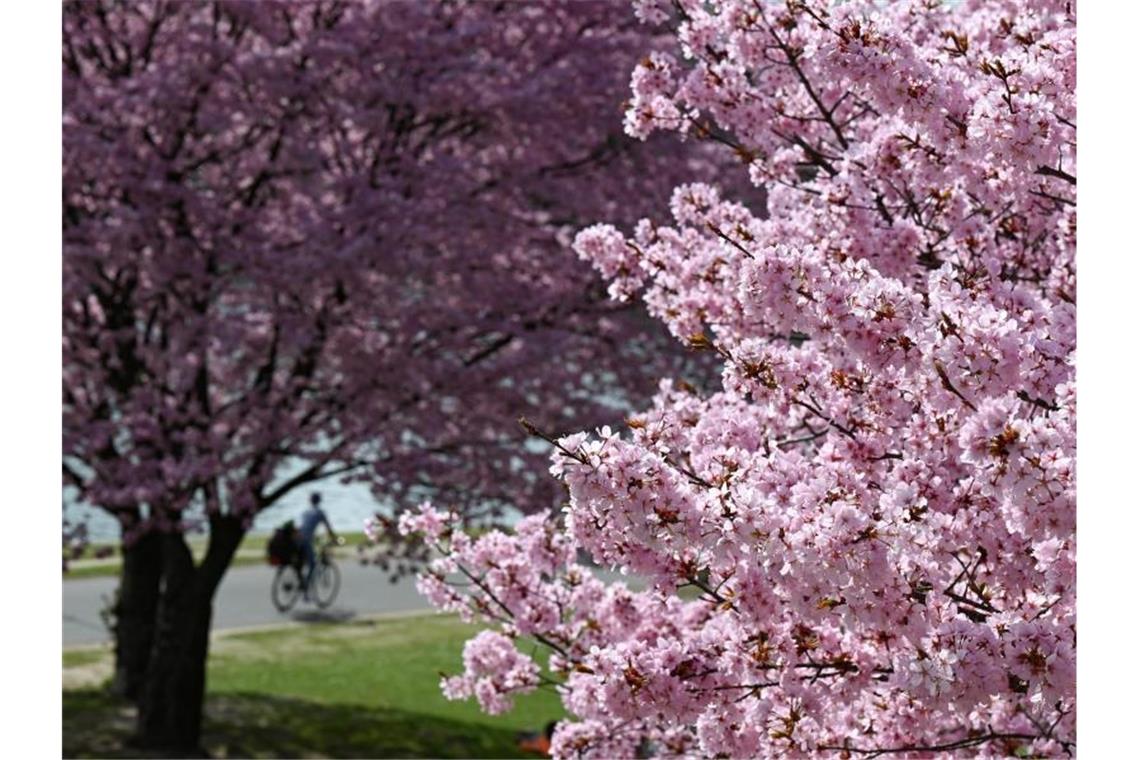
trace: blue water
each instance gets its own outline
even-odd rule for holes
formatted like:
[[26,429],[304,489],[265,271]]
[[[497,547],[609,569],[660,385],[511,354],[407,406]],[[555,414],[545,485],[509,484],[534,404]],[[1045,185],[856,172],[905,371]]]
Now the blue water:
[[[378,512],[390,514],[391,505],[377,499],[369,487],[362,483],[345,484],[331,482],[308,487],[301,487],[282,498],[278,503],[257,515],[250,532],[256,534],[267,534],[287,519],[297,519],[308,506],[309,495],[313,490],[322,493],[322,504],[334,528],[339,531],[361,531],[366,520]],[[104,511],[78,500],[71,489],[65,489],[63,515],[69,522],[86,521],[91,539],[98,541],[111,541],[119,539],[119,524]]]

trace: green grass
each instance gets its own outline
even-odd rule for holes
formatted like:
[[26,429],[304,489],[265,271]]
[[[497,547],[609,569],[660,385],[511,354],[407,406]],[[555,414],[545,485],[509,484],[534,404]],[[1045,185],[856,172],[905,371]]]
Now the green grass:
[[[65,581],[96,577],[118,576],[121,569],[121,556],[119,543],[99,543],[90,545],[84,556],[77,561],[73,561],[63,577]],[[247,535],[240,546],[230,566],[234,567],[265,564],[265,547],[270,537],[266,535]],[[366,540],[363,532],[347,532],[338,534],[345,538],[345,545],[336,550],[342,557]],[[205,555],[207,540],[203,537],[196,537],[188,539],[193,556],[197,559]],[[104,560],[93,562],[96,552],[101,549],[110,549],[112,554]]]
[[[515,747],[518,731],[535,731],[563,714],[557,695],[545,689],[516,699],[516,709],[504,716],[485,716],[474,702],[448,702],[439,692],[440,671],[459,672],[463,642],[479,629],[450,616],[421,616],[308,626],[225,636],[215,641],[209,662],[204,747],[215,757],[528,757]],[[64,757],[129,755],[123,744],[130,730],[131,708],[106,696],[101,690],[86,688],[64,692]],[[70,665],[83,668],[110,654],[102,650],[76,650]]]
[[65,650],[63,653],[63,665],[64,669],[81,667],[98,663],[106,659],[107,653],[101,649],[84,648],[86,649],[79,649]]

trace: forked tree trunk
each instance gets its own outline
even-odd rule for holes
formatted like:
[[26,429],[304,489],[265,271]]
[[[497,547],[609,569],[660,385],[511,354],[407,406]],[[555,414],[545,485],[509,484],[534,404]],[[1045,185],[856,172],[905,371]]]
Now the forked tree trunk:
[[152,645],[159,599],[160,580],[162,572],[161,555],[161,536],[148,532],[129,546],[123,546],[123,561],[117,600],[114,607],[115,667],[111,688],[113,693],[133,701],[139,698],[144,682]]
[[211,518],[210,541],[206,556],[197,568],[182,535],[163,536],[163,583],[145,685],[139,703],[136,742],[142,747],[158,752],[183,756],[204,754],[200,746],[213,596],[244,533],[240,521],[227,517]]

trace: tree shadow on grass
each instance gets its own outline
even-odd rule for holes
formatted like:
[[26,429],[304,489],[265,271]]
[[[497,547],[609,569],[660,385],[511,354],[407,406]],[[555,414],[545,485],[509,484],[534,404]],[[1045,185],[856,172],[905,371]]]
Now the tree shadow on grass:
[[[295,698],[253,693],[227,693],[208,696],[202,744],[211,757],[290,758],[306,757],[355,758],[374,757],[484,758],[535,757],[518,750],[514,731],[381,707],[316,702]],[[98,690],[88,689],[63,692],[63,757],[150,757],[126,745],[133,726],[134,708]]]

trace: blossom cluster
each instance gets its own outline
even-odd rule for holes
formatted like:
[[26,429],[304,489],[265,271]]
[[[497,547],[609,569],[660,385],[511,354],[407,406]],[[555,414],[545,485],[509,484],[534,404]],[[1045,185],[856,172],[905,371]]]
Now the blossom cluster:
[[611,411],[603,396],[646,400],[656,378],[685,356],[664,331],[647,332],[642,308],[608,301],[591,268],[564,245],[584,220],[600,218],[627,225],[664,205],[672,185],[724,160],[701,145],[681,146],[664,135],[646,144],[622,136],[613,112],[641,49],[663,35],[631,23],[627,9],[613,3],[552,0],[530,3],[182,3],[93,1],[66,5],[63,15],[63,441],[65,482],[78,498],[111,514],[128,540],[152,529],[185,531],[187,515],[229,513],[244,521],[307,485],[340,477],[368,481],[387,499],[408,504],[440,492],[471,518],[496,518],[508,505],[536,511],[558,503],[559,484],[532,474],[543,467],[545,452],[525,449],[514,418],[521,411],[560,425],[601,423]]
[[[628,420],[628,435],[605,429],[555,439],[552,473],[568,487],[569,503],[559,520],[530,518],[514,536],[452,537],[421,586],[436,605],[495,622],[506,636],[528,635],[549,644],[563,702],[576,719],[555,731],[555,756],[617,757],[638,754],[752,757],[894,753],[1057,756],[1075,752],[1075,20],[1069,3],[1028,0],[997,2],[826,3],[680,0],[636,3],[638,18],[673,30],[678,50],[647,55],[634,72],[625,129],[640,138],[662,130],[725,144],[770,193],[766,210],[735,202],[709,183],[683,184],[673,192],[668,226],[643,221],[627,232],[602,224],[580,232],[574,248],[609,280],[613,298],[640,298],[677,339],[720,360],[723,387],[703,396],[681,381],[664,380],[650,409]],[[644,590],[606,584],[574,560],[580,552],[645,582]],[[448,583],[455,572],[467,577],[466,589]]]

